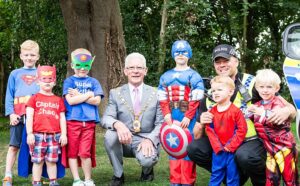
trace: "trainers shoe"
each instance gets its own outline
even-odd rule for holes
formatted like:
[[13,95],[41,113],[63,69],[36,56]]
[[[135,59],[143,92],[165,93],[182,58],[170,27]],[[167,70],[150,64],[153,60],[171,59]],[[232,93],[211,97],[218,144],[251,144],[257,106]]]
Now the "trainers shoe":
[[12,178],[10,177],[6,177],[3,179],[2,186],[12,186]]
[[84,185],[87,186],[95,186],[94,181],[92,179],[84,181]]
[[32,183],[32,186],[42,186],[42,183],[40,182],[38,183]]
[[72,186],[85,186],[84,182],[82,180],[78,180],[80,181],[73,182]]
[[58,182],[56,181],[55,181],[51,183],[50,182],[49,186],[60,186]]

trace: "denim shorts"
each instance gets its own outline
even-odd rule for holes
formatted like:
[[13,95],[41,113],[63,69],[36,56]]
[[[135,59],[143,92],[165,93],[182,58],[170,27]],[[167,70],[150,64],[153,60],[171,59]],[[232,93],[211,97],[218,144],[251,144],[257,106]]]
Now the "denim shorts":
[[24,127],[24,125],[22,121],[21,120],[18,124],[13,126],[12,124],[10,127],[10,139],[9,146],[13,146],[19,148],[20,148],[20,147],[22,140],[22,134]]

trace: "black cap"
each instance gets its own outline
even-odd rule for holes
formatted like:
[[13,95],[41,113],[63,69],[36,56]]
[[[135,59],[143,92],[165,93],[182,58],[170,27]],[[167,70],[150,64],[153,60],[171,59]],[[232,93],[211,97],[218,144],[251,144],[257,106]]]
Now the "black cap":
[[235,57],[237,57],[236,52],[233,46],[225,44],[223,44],[216,46],[213,50],[212,57],[213,63],[217,57],[222,57],[228,59],[232,56]]

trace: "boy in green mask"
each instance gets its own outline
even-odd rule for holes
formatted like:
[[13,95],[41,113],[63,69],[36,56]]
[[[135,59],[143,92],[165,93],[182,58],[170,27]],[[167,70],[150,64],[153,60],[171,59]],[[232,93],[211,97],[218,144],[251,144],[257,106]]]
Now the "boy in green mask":
[[[94,59],[89,51],[80,47],[71,53],[71,57],[72,61],[71,66],[75,73],[74,75],[69,77],[64,81],[63,92],[66,108],[67,132],[68,137],[67,156],[68,162],[63,162],[64,164],[68,163],[74,179],[73,186],[93,186],[95,185],[91,177],[92,167],[96,166],[95,161],[95,126],[100,120],[98,107],[103,96],[103,91],[98,80],[87,75],[90,70]],[[85,177],[84,181],[81,180],[78,172],[78,166],[81,166]]]

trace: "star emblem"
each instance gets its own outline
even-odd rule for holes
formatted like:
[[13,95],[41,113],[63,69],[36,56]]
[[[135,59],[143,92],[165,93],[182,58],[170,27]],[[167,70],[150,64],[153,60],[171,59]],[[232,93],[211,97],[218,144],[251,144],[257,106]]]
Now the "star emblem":
[[179,137],[174,136],[173,137],[171,132],[168,136],[167,140],[170,144],[171,148],[173,145],[176,146],[178,145],[176,141],[178,138]]
[[83,55],[80,56],[80,60],[82,61],[86,61],[87,60],[87,56],[83,54]]
[[185,47],[183,42],[179,42],[176,47],[178,49],[184,48]]
[[180,77],[180,73],[175,73],[174,75],[173,73],[173,78],[179,78]]

